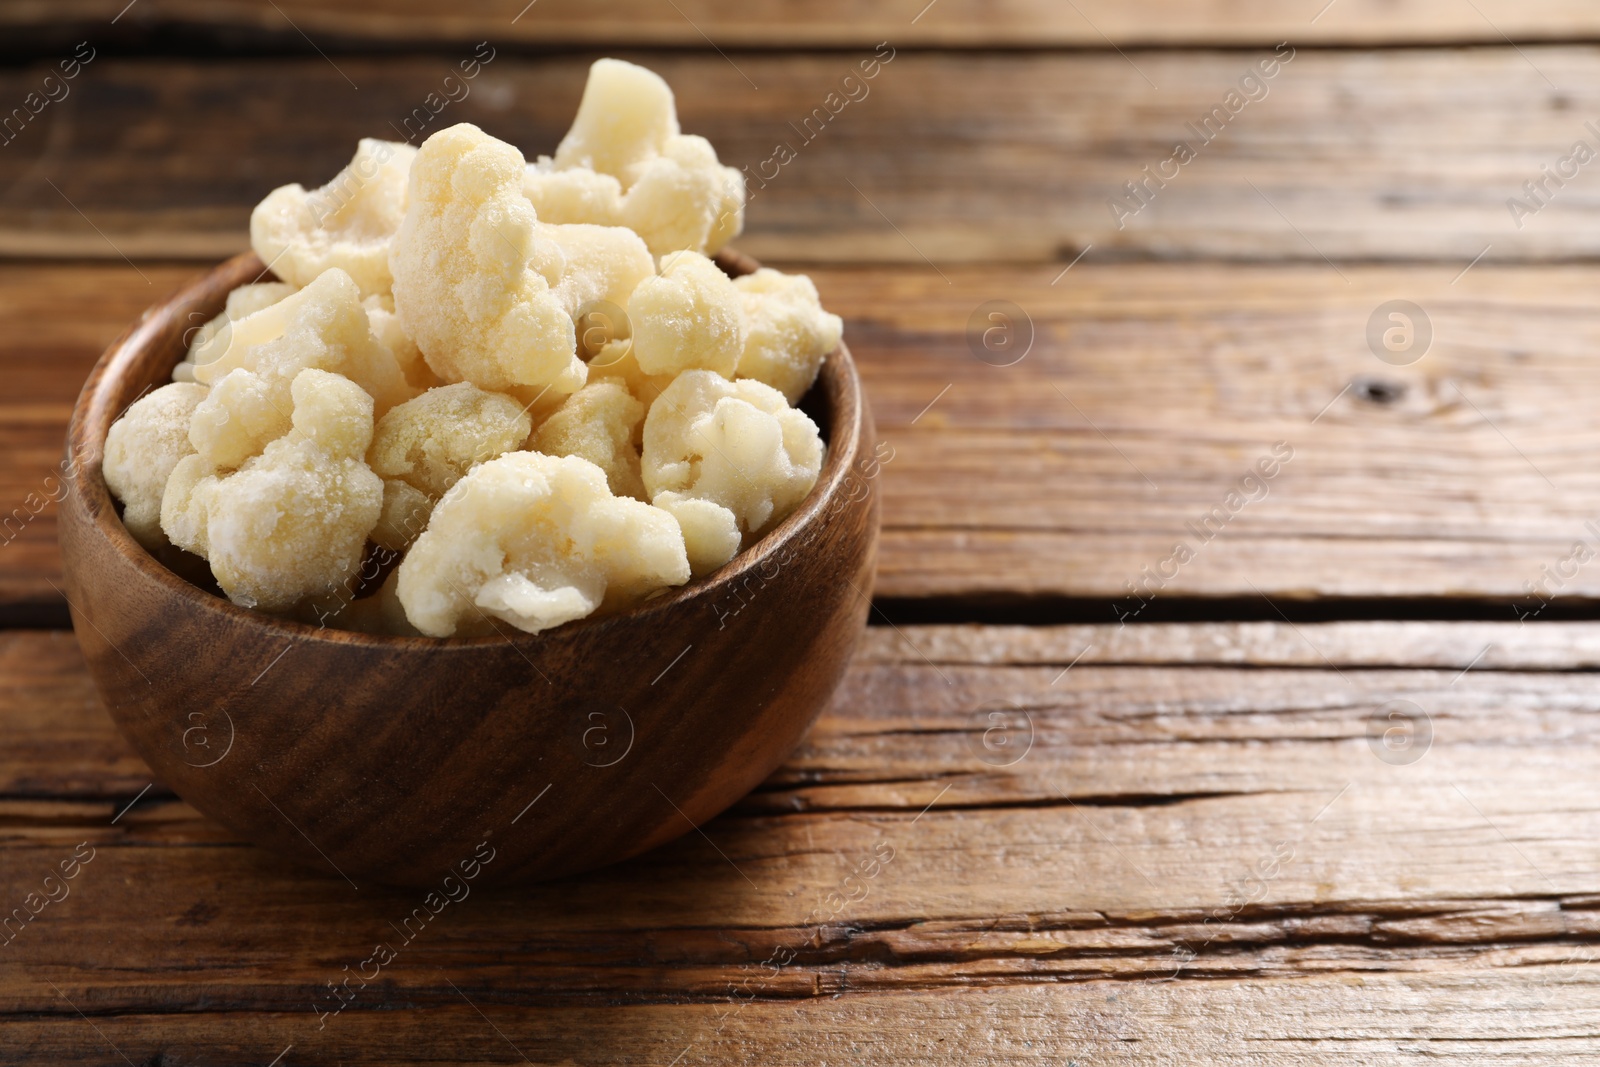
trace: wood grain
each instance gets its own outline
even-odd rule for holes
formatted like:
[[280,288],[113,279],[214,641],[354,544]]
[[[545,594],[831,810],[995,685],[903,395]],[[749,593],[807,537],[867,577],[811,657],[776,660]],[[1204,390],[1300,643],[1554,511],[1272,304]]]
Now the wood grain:
[[[1300,51],[1207,145],[1190,132],[1272,49],[1224,52],[962,54],[901,52],[809,141],[798,129],[872,50],[777,55],[655,54],[641,57],[675,85],[686,130],[710,137],[725,162],[776,178],[756,187],[741,248],[765,260],[907,262],[935,272],[961,262],[1069,262],[1088,246],[1090,263],[1120,258],[1443,259],[1451,276],[1491,245],[1484,262],[1597,255],[1599,201],[1588,170],[1580,170],[1534,215],[1514,219],[1506,203],[1584,139],[1600,142],[1583,124],[1600,118],[1600,53],[1591,47],[1530,46],[1468,50]],[[221,257],[243,249],[249,209],[270,189],[285,182],[322,183],[347,162],[359,136],[391,137],[455,67],[454,57],[123,61],[106,55],[86,68],[63,103],[50,106],[0,153],[0,254],[40,256]],[[533,153],[550,152],[571,120],[590,56],[518,57],[506,50],[423,131],[469,120]],[[1198,154],[1135,215],[1114,215],[1109,202],[1170,157],[1180,137],[1196,143]],[[43,66],[0,70],[0,100],[21,100],[39,85]],[[770,162],[780,141],[796,153],[785,166]]]
[[[1022,1063],[1040,1055],[1169,1063],[1168,1042],[1185,1041],[1189,1062],[1242,1062],[1228,1041],[1250,1040],[1248,1062],[1307,1064],[1401,1047],[1552,1063],[1600,1038],[1590,1017],[1600,913],[1593,852],[1600,812],[1585,786],[1600,768],[1597,698],[1581,673],[1600,643],[1597,625],[1381,624],[872,629],[840,693],[806,745],[753,800],[696,836],[584,878],[517,891],[478,891],[446,908],[323,1030],[313,1000],[385,941],[421,898],[307,875],[237,841],[155,789],[129,811],[122,770],[108,763],[99,797],[72,784],[86,762],[63,747],[41,753],[28,799],[0,807],[0,901],[19,901],[83,841],[95,851],[65,899],[50,905],[4,949],[21,966],[0,970],[0,1008],[10,1056],[89,1062],[108,1040],[129,1055],[267,1061],[292,1042],[303,1061],[385,1062],[395,1033],[409,1035],[411,1062],[487,1062],[516,1058],[494,1029],[536,1062],[671,1062],[756,1058],[813,1063],[860,1043],[876,1063],[909,1060],[940,1043]],[[52,633],[0,634],[0,658],[31,682],[0,693],[0,724],[27,735],[90,692],[74,646]],[[1400,693],[1428,706],[1433,746],[1409,766],[1374,759],[1365,730],[1376,704]],[[984,763],[980,738],[995,700],[1023,705],[1037,726],[1032,750],[1009,768]],[[15,764],[0,767],[0,793],[16,796]],[[582,1031],[587,1053],[560,1035]]]
[[1580,0],[1547,0],[1536,5],[1490,0],[1464,5],[1442,0],[1345,0],[1320,12],[1318,4],[1286,4],[1260,0],[1135,0],[1080,0],[1073,6],[1038,0],[941,0],[936,7],[906,0],[824,0],[802,6],[777,0],[683,0],[674,7],[633,0],[471,0],[444,8],[422,0],[383,3],[373,0],[200,3],[195,0],[144,0],[119,18],[125,4],[112,0],[22,1],[0,9],[0,21],[14,48],[63,41],[73,32],[136,42],[155,30],[175,31],[236,46],[242,41],[305,48],[296,26],[324,47],[439,46],[489,40],[529,45],[642,46],[757,48],[870,45],[886,38],[900,44],[952,48],[1137,45],[1271,45],[1287,39],[1325,44],[1389,44],[1403,42],[1502,42],[1593,37],[1600,31],[1600,15]]
[[[813,269],[828,306],[841,313],[892,460],[881,469],[885,521],[877,592],[891,599],[1069,598],[1088,619],[1147,618],[1173,603],[1229,601],[1265,618],[1314,598],[1418,600],[1466,605],[1493,618],[1539,618],[1600,600],[1600,570],[1572,558],[1574,543],[1595,544],[1586,522],[1600,522],[1600,485],[1591,458],[1600,441],[1582,397],[1594,393],[1600,321],[1591,303],[1600,275],[1593,267],[1458,269],[1344,267],[1349,284],[1324,267],[1081,265],[1053,285],[1051,268],[949,269],[949,283],[924,267]],[[187,268],[126,265],[0,265],[0,365],[15,388],[0,398],[0,501],[10,515],[44,487],[59,454],[69,405],[100,348],[145,304],[192,275]],[[0,603],[13,613],[60,612],[52,500],[0,550]],[[1412,367],[1389,366],[1367,349],[1365,325],[1378,304],[1400,296],[1423,304],[1435,329],[1431,351]],[[967,331],[974,310],[991,299],[1010,300],[1032,320],[1036,343],[1015,366],[996,367],[975,359]],[[1293,459],[1206,544],[1191,531],[1280,440],[1294,449]],[[1170,580],[1150,581],[1181,539],[1197,552]]]

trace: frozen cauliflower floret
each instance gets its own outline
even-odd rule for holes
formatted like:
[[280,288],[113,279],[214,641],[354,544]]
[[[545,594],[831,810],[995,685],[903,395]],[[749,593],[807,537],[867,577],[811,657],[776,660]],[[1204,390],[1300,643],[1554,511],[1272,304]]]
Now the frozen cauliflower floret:
[[[636,234],[626,228],[583,224],[547,225],[541,222],[536,229],[536,265],[567,313],[575,322],[602,300],[620,311],[640,283],[655,276],[655,263],[644,243]],[[625,329],[626,320],[612,325]]]
[[611,342],[603,346],[589,363],[589,371],[592,379],[614,378],[621,381],[635,398],[641,401],[647,409],[675,378],[669,374],[649,375],[640,370],[631,339]]
[[656,255],[685,249],[713,254],[742,230],[745,184],[743,175],[734,168],[720,165],[712,145],[701,136],[681,135],[670,140],[663,154],[647,162],[622,201],[621,222],[636,231]]
[[297,183],[275,189],[254,209],[251,219],[251,243],[257,254],[281,279],[302,287],[332,267],[343,269],[354,279],[364,296],[389,292],[392,281],[388,263],[391,241],[406,212],[408,176],[417,149],[407,144],[363,138],[351,163],[326,185],[309,193]]
[[737,377],[758,380],[780,391],[791,405],[796,404],[815,380],[824,359],[838,345],[842,335],[842,319],[823,310],[815,285],[806,275],[789,275],[764,267],[754,273],[733,280],[743,299],[745,334],[744,347],[737,366]]
[[175,381],[194,382],[196,365],[213,361],[225,352],[231,340],[231,323],[272,305],[293,294],[297,287],[279,282],[246,284],[236,288],[227,295],[224,311],[209,321],[193,334],[184,362],[178,363],[173,375]]
[[620,379],[609,378],[592,382],[573,395],[537,429],[529,443],[532,450],[551,456],[578,456],[593,463],[605,472],[609,488],[614,495],[645,499],[644,486],[641,478],[639,445],[645,408]]
[[169,480],[162,504],[162,527],[177,546],[206,557],[222,590],[238,605],[270,611],[285,611],[308,597],[325,595],[343,587],[361,564],[368,536],[379,518],[383,493],[381,480],[362,461],[372,437],[373,398],[353,382],[325,371],[308,369],[298,373],[291,386],[292,432],[271,442],[263,452],[232,473],[216,470],[197,454],[180,461]]
[[718,503],[667,490],[657,494],[653,504],[677,518],[683,534],[693,576],[702,577],[714,571],[733,558],[739,551],[743,539],[738,521],[732,511]]
[[324,273],[303,289],[269,307],[233,322],[228,348],[219,358],[195,367],[196,380],[212,387],[210,395],[196,407],[190,430],[190,441],[208,464],[221,468],[234,468],[289,431],[294,408],[290,385],[304,369],[319,369],[350,379],[370,395],[379,414],[414,394],[391,353],[374,338],[356,286],[346,273],[336,268]]
[[397,572],[397,593],[412,626],[432,637],[494,632],[493,618],[535,634],[602,609],[615,610],[630,606],[655,590],[687,582],[690,572],[681,532],[672,516],[653,506],[610,494],[603,470],[584,459],[516,451],[478,466],[452,488],[435,508],[427,529],[414,544]]
[[542,222],[556,224],[588,223],[605,226],[621,225],[622,188],[618,178],[583,167],[557,169],[550,157],[542,157],[536,162],[525,167],[523,190]]
[[470,381],[485,389],[504,390],[513,386],[549,387],[557,394],[573,393],[585,382],[586,368],[577,355],[575,325],[546,278],[530,265],[537,258],[535,213],[521,191],[525,166],[520,151],[468,124],[459,124],[433,135],[423,144],[412,167],[409,205],[392,249],[393,295],[399,319],[435,373],[448,382]]
[[403,552],[426,528],[435,499],[398,478],[388,478],[383,481],[383,501],[379,519],[371,535],[372,540],[381,548],[394,552]]
[[[732,382],[710,371],[688,371],[680,375],[651,406],[644,426],[641,474],[651,501],[676,513],[684,497],[709,502],[728,511],[738,531],[748,538],[756,537],[785,517],[813,487],[820,470],[824,450],[817,427],[806,415],[789,407],[780,393],[763,383],[746,379]],[[727,521],[702,516],[685,520],[685,534],[721,531],[718,551],[704,544],[691,553],[703,563],[727,547]]]
[[712,146],[702,137],[681,134],[672,91],[658,75],[642,67],[616,59],[601,59],[592,66],[576,118],[552,161],[541,161],[526,173],[524,190],[546,222],[622,223],[637,232],[655,256],[686,249],[712,254],[742,230],[746,183],[739,170],[721,165]]
[[152,552],[167,543],[160,526],[161,499],[168,479],[178,462],[194,452],[188,437],[189,421],[196,406],[206,397],[207,389],[197,384],[175,383],[160,387],[136,401],[109,429],[104,450],[103,473],[108,489],[124,504],[123,521],[131,535]]
[[366,310],[373,335],[393,356],[407,382],[413,389],[424,390],[443,384],[428,366],[419,349],[401,324],[394,308],[392,294],[380,294],[367,297],[361,302]]
[[662,258],[660,275],[641,282],[631,296],[628,307],[632,331],[634,357],[643,373],[676,375],[690,369],[710,370],[731,379],[744,346],[742,297],[731,281],[709,258],[694,252],[677,252]]
[[[506,395],[486,391],[466,382],[435,388],[389,411],[377,424],[368,458],[372,470],[386,480],[381,545],[388,548],[402,548],[426,526],[426,515],[434,503],[474,466],[523,446],[531,430],[531,421],[518,402]],[[393,543],[407,530],[411,535]],[[420,511],[422,524],[415,522]]]
[[575,120],[558,147],[554,159],[556,168],[581,167],[618,178],[624,188],[630,187],[650,161],[665,151],[671,139],[680,135],[673,92],[662,77],[643,67],[617,59],[603,58],[592,64]]

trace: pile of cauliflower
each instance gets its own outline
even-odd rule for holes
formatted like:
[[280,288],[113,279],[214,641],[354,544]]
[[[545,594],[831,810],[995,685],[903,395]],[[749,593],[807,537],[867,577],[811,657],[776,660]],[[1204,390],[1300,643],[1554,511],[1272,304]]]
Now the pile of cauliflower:
[[[281,281],[241,286],[195,336],[171,383],[142,397],[110,428],[102,470],[131,533],[154,553],[172,546],[205,559],[219,587],[238,605],[350,629],[443,637],[501,632],[500,621],[532,634],[593,613],[616,611],[720,567],[791,512],[816,483],[825,450],[815,423],[794,407],[842,336],[840,318],[823,310],[810,279],[766,269],[731,281],[709,257],[743,228],[744,181],[701,137],[681,134],[670,87],[647,69],[608,58],[594,64],[574,123],[553,157],[528,164],[518,149],[465,123],[438,132],[418,147],[365,139],[349,166],[322,189],[275,189],[252,213],[251,245]],[[373,594],[373,558],[400,559]]]

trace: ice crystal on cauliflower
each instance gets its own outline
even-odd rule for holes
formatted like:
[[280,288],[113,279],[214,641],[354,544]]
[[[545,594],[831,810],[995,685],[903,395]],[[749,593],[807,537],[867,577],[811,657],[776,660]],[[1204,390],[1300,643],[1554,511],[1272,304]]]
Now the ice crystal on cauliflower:
[[731,382],[712,371],[686,371],[652,404],[644,426],[641,473],[652,503],[679,516],[697,574],[728,562],[744,538],[758,536],[794,509],[816,482],[824,452],[817,426],[805,415],[789,407],[779,391],[748,378]]
[[289,433],[274,440],[235,471],[219,470],[197,454],[179,461],[167,483],[161,509],[161,525],[175,545],[206,558],[219,585],[234,603],[267,611],[285,611],[309,597],[327,594],[342,587],[358,568],[382,505],[382,483],[363,461],[373,433],[373,399],[354,382],[323,370],[305,369],[291,382],[292,425]]
[[108,488],[124,504],[123,523],[142,545],[153,551],[167,542],[160,528],[160,508],[165,485],[174,467],[194,450],[188,439],[189,420],[196,406],[207,396],[205,387],[189,383],[173,383],[153,391],[133,403],[107,433],[102,470]]
[[302,287],[332,267],[341,268],[355,280],[364,296],[389,292],[391,279],[388,262],[391,241],[405,213],[409,170],[418,150],[406,144],[363,138],[351,163],[325,186],[308,192],[297,183],[277,188],[258,204],[251,216],[251,243],[258,256],[283,280]]
[[412,547],[397,572],[397,593],[411,624],[428,636],[446,637],[462,633],[493,633],[498,619],[526,632],[537,633],[604,608],[614,610],[630,606],[655,590],[687,582],[690,571],[677,521],[658,508],[610,494],[603,470],[582,458],[514,452],[477,466],[438,503],[426,530]]

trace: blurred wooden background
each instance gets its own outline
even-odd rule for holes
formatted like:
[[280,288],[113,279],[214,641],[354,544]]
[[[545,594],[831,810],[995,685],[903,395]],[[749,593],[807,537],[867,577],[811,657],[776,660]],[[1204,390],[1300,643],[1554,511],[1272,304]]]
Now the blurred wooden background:
[[[103,1063],[1081,1063],[1586,1062],[1600,1049],[1600,814],[1596,802],[1600,573],[1600,433],[1588,399],[1600,392],[1600,161],[1600,88],[1600,8],[1573,0],[871,1],[581,0],[401,2],[16,0],[0,6],[0,665],[0,914],[33,909],[43,878],[85,840],[97,851],[78,879],[0,947],[0,1062]],[[892,459],[881,473],[885,523],[874,628],[838,700],[791,763],[729,815],[640,860],[576,881],[462,902],[333,1018],[312,1010],[417,901],[283,866],[199,817],[162,787],[109,727],[65,628],[49,481],[75,392],[101,350],[143,308],[244,243],[250,206],[279,183],[331,178],[361,138],[394,132],[483,41],[494,58],[429,129],[468,120],[536,155],[554,149],[596,55],[617,54],[656,68],[675,86],[684,126],[754,173],[786,142],[796,154],[751,200],[743,250],[812,275],[846,326]],[[1383,357],[1368,338],[1394,299],[1419,306],[1430,344]],[[864,58],[893,56],[813,138],[797,128]],[[1001,301],[1020,360],[981,344]],[[1267,455],[1289,456],[1266,483],[1244,481]],[[1214,539],[1193,532],[1220,505],[1232,515]],[[1182,139],[1195,158],[1162,169]],[[44,80],[76,55],[77,76]]]

